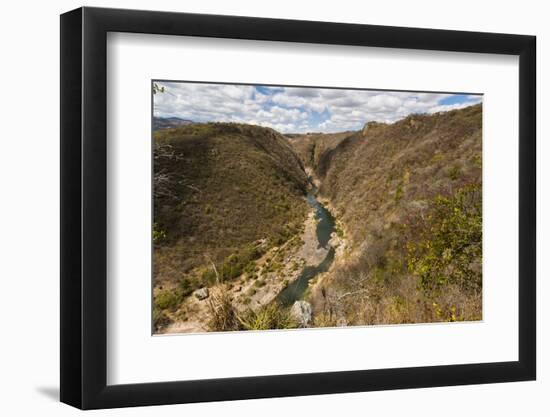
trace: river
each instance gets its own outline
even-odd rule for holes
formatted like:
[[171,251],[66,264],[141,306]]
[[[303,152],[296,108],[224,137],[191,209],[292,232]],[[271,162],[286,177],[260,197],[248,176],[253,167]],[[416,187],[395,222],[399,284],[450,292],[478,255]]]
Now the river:
[[312,183],[312,188],[307,197],[307,202],[315,211],[315,216],[318,222],[316,228],[316,235],[319,247],[327,249],[327,253],[323,261],[316,266],[305,266],[298,278],[290,284],[278,295],[277,300],[284,306],[290,306],[296,301],[302,298],[308,286],[309,281],[319,274],[328,270],[334,259],[335,250],[329,243],[331,236],[335,229],[335,222],[333,217],[330,213],[316,198],[317,189]]

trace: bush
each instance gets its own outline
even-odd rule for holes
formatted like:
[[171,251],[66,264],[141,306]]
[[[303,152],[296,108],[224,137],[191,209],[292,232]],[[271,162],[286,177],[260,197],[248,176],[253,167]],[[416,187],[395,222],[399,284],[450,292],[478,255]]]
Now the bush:
[[238,319],[236,310],[226,289],[224,287],[219,293],[210,295],[209,306],[210,318],[208,322],[208,327],[210,331],[224,331],[241,330],[241,325]]
[[415,275],[420,277],[422,288],[428,293],[436,292],[448,284],[458,285],[462,290],[470,292],[480,292],[482,284],[481,268],[477,266],[481,263],[482,249],[482,223],[481,186],[477,184],[471,184],[462,188],[452,197],[437,196],[435,200],[435,209],[429,217],[430,227],[425,229],[418,243],[408,243],[408,269]]
[[153,241],[155,244],[160,242],[161,241],[166,238],[166,232],[160,228],[158,224],[156,223],[157,222],[153,223],[153,228],[152,233]]
[[396,203],[400,201],[402,199],[403,195],[403,186],[402,182],[400,182],[397,187],[396,191],[395,192],[395,196],[394,198]]
[[154,306],[153,311],[153,324],[155,331],[157,331],[166,326],[172,321],[170,319],[164,311]]
[[295,328],[296,326],[290,315],[289,311],[276,303],[272,303],[255,312],[250,309],[240,320],[244,330],[257,330],[280,329],[286,329]]
[[175,290],[164,290],[159,292],[158,292],[154,298],[154,303],[156,307],[162,310],[166,310],[167,309],[171,310],[175,310],[178,306],[180,302],[180,296],[179,291]]
[[205,270],[202,274],[202,282],[208,285],[213,285],[216,283],[217,277],[215,271],[211,268]]
[[[263,249],[257,245],[249,244],[244,247],[240,250],[228,256],[218,268],[222,281],[235,279],[244,273],[246,273],[250,275],[254,273],[257,268],[255,261],[263,255]],[[209,282],[212,283],[216,278],[215,274],[213,270],[209,270],[208,272],[203,273],[203,277]]]
[[185,297],[190,295],[194,290],[198,288],[198,287],[197,283],[193,281],[189,278],[185,277],[180,280],[178,289],[180,290],[181,296]]
[[460,177],[461,171],[460,167],[458,165],[454,165],[450,170],[448,175],[451,180],[456,180]]
[[254,286],[260,288],[266,285],[266,281],[263,279],[259,279],[261,280],[258,280],[254,282]]

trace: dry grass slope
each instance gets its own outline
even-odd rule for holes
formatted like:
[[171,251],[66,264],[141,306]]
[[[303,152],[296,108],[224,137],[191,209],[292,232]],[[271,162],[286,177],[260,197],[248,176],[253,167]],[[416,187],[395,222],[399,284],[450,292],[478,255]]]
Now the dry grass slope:
[[166,312],[175,311],[184,298],[197,288],[213,284],[217,279],[230,280],[255,266],[254,261],[271,247],[280,245],[301,232],[307,211],[304,195],[307,187],[307,178],[300,161],[292,150],[286,138],[271,129],[255,126],[221,123],[193,124],[155,132],[154,173],[155,197],[153,238],[154,242],[155,318],[157,324],[164,325],[168,321]]
[[[481,319],[481,193],[482,107],[477,105],[465,109],[432,115],[413,115],[391,125],[374,123],[340,141],[338,145],[328,149],[318,158],[314,158],[312,167],[322,184],[320,194],[329,200],[344,228],[352,249],[346,259],[336,264],[323,282],[323,289],[312,294],[319,323],[376,324],[468,320]],[[304,158],[305,163],[311,164],[312,159]]]
[[296,153],[301,159],[307,167],[313,167],[318,165],[322,156],[339,145],[341,141],[354,134],[356,132],[338,132],[340,133],[326,134],[314,134],[294,135],[288,139]]

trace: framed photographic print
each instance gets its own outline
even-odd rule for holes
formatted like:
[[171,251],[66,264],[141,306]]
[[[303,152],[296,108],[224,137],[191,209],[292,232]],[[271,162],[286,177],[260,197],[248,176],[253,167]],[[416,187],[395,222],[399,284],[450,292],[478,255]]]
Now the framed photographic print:
[[61,15],[61,401],[85,409],[531,380],[536,376],[535,257],[536,236],[535,153],[535,37],[526,36],[243,17],[91,8],[81,8]]

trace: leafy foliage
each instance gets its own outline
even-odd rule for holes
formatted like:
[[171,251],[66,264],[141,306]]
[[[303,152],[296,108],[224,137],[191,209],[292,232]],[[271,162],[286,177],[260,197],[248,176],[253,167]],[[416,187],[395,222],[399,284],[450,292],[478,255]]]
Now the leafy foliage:
[[176,289],[175,291],[171,290],[165,290],[158,292],[154,298],[155,300],[155,305],[162,310],[168,309],[173,310],[178,306],[181,299],[181,294]]
[[453,197],[436,196],[434,211],[426,220],[426,226],[422,230],[422,236],[418,242],[410,242],[408,246],[408,270],[420,278],[422,287],[426,292],[431,293],[439,291],[447,285],[454,284],[467,292],[481,292],[482,279],[480,262],[482,253],[482,225],[481,190],[479,184],[473,184],[462,187]]
[[166,237],[166,232],[163,230],[159,229],[157,223],[153,223],[153,232],[152,230],[153,241],[154,243],[158,243],[159,242]]

